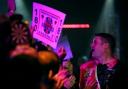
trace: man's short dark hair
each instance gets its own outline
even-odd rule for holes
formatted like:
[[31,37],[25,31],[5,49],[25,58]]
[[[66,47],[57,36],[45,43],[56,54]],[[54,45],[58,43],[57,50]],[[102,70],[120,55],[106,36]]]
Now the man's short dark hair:
[[19,14],[12,14],[14,15],[10,16],[10,21],[12,22],[18,20],[16,21],[21,22],[23,19],[23,15]]
[[103,38],[104,42],[105,42],[109,43],[112,54],[114,53],[116,45],[116,42],[114,36],[110,35],[112,34],[104,33],[98,33],[96,34],[95,35],[95,36],[99,36],[99,37]]

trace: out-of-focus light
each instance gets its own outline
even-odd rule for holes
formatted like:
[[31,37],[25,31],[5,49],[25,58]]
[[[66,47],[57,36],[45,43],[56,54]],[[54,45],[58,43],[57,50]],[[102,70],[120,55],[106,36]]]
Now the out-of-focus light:
[[27,20],[26,20],[23,22],[27,25],[29,25],[29,21]]
[[63,28],[90,28],[90,25],[88,24],[65,24],[64,23]]
[[86,61],[88,60],[88,57],[86,56],[82,56],[82,59]]

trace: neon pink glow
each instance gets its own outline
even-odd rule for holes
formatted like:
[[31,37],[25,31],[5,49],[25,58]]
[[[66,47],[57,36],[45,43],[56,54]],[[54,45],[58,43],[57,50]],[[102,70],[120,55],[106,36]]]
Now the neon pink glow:
[[63,28],[90,28],[90,25],[88,24],[65,24],[64,23]]

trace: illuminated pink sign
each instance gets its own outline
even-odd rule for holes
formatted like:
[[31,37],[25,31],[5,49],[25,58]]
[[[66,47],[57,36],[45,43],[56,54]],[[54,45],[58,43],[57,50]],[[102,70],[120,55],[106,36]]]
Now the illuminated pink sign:
[[64,24],[65,14],[59,11],[45,5],[44,5],[34,2],[33,5],[33,14],[32,21],[32,25],[34,28],[34,30],[33,37],[41,41],[46,44],[50,45],[51,47],[56,48],[58,41],[59,38],[62,30],[63,22]]

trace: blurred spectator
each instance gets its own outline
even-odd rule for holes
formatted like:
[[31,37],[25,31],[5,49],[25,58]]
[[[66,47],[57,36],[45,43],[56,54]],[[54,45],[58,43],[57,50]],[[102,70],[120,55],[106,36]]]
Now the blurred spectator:
[[75,77],[73,74],[73,66],[71,62],[69,61],[63,61],[62,65],[60,67],[59,71],[54,77],[55,80],[57,81],[56,86],[57,88],[62,89],[75,89],[74,85],[75,83],[76,78]]
[[6,60],[2,58],[4,58],[7,57],[8,53],[11,48],[9,39],[10,37],[11,28],[9,18],[5,15],[0,15],[0,60]]
[[15,12],[16,8],[16,5],[15,0],[7,0],[8,10],[7,16],[8,14],[8,16],[12,16]]
[[39,51],[38,53],[38,57],[39,61],[43,66],[43,71],[42,69],[43,74],[41,84],[41,89],[56,89],[55,84],[56,86],[56,80],[53,79],[53,78],[58,71],[59,70],[60,62],[58,55],[57,55],[53,52],[48,50],[46,51]]

